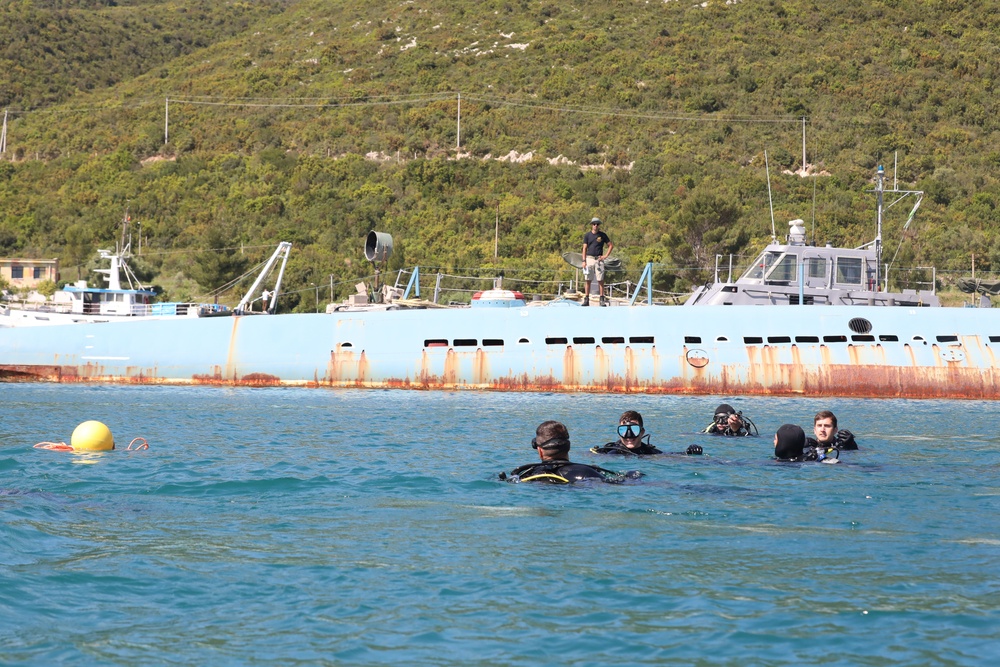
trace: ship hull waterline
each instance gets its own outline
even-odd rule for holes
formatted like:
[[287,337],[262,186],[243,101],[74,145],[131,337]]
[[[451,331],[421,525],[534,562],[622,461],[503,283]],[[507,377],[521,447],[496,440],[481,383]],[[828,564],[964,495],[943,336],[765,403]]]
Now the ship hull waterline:
[[717,308],[651,307],[580,308],[542,307],[389,311],[118,322],[0,329],[0,380],[188,385],[279,386],[566,392],[824,396],[1000,399],[1000,366],[993,348],[1000,348],[1000,310],[947,308],[793,307],[763,309],[755,306]]

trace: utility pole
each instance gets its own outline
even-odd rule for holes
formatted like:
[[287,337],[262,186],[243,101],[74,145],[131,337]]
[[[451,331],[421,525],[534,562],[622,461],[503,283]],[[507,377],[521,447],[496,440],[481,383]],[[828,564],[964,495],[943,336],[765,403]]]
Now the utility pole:
[[165,116],[164,139],[164,144],[169,143],[169,99],[168,96],[165,100]]
[[461,95],[459,91],[458,95],[457,106],[457,152],[460,152],[461,140]]
[[803,176],[807,175],[806,174],[806,117],[802,117],[802,168]]
[[495,236],[495,250],[494,257],[495,255],[495,260],[498,259],[498,240],[499,220],[500,206],[500,202],[498,199],[497,204],[496,213]]

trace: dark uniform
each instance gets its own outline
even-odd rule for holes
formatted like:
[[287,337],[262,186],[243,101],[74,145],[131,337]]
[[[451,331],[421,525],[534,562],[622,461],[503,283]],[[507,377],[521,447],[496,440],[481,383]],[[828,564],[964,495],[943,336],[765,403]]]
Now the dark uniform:
[[[837,431],[833,441],[832,446],[841,451],[854,450],[858,450],[858,445],[852,432],[846,429],[842,429]],[[818,448],[822,447],[818,441],[812,437],[806,437],[806,446],[811,447]]]
[[527,482],[531,481],[555,484],[569,484],[586,480],[593,480],[608,483],[621,483],[629,475],[623,475],[595,466],[584,464],[573,463],[567,460],[551,460],[538,463],[528,464],[514,469],[508,477],[505,473],[500,473],[500,479],[512,482]]

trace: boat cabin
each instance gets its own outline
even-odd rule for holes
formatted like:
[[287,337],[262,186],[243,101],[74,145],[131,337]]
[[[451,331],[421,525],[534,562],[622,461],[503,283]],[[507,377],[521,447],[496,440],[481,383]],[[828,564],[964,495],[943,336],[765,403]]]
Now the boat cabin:
[[878,283],[877,253],[871,244],[855,249],[812,246],[807,243],[803,220],[792,220],[786,244],[773,243],[767,246],[746,271],[734,282],[712,282],[696,289],[684,305],[890,305],[903,306],[940,306],[934,290],[891,292],[883,291]]
[[148,290],[114,289],[92,288],[88,287],[85,281],[80,281],[74,286],[67,286],[62,290],[70,297],[70,311],[75,314],[121,316],[140,316],[150,314],[150,306],[155,296],[155,292]]

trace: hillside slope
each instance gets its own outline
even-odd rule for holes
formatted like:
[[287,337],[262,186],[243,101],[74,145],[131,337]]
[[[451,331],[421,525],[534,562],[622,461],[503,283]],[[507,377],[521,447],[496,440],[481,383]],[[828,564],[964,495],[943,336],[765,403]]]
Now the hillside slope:
[[[996,82],[999,68],[991,46],[1000,18],[983,3],[892,0],[866,3],[750,0],[694,6],[676,2],[451,2],[431,0],[380,5],[302,0],[284,3],[240,32],[104,90],[68,99],[57,114],[25,113],[11,120],[8,155],[16,160],[0,167],[0,252],[58,253],[70,266],[82,262],[95,241],[108,238],[126,203],[147,221],[150,246],[162,252],[215,245],[265,245],[287,237],[297,245],[293,282],[325,284],[328,275],[356,275],[361,238],[374,227],[400,236],[398,262],[451,267],[491,262],[497,203],[501,218],[500,266],[542,274],[560,269],[559,252],[576,248],[584,220],[599,213],[635,273],[646,260],[663,262],[659,286],[681,289],[705,275],[677,269],[711,267],[716,253],[747,252],[771,236],[762,151],[768,150],[778,225],[795,216],[810,220],[814,204],[819,239],[857,244],[871,238],[872,201],[862,193],[879,162],[891,171],[898,150],[900,182],[927,190],[915,237],[903,244],[902,260],[961,270],[975,250],[979,270],[1000,269]],[[196,273],[206,287],[220,272],[194,270],[166,255],[150,256],[147,271],[180,290]],[[777,174],[778,169],[802,170],[802,118],[806,118],[807,170],[814,178]],[[495,162],[510,153],[532,156],[526,163]],[[903,216],[889,222],[889,235],[899,231]],[[170,142],[163,142],[167,98]],[[462,93],[460,148],[457,94]]]

